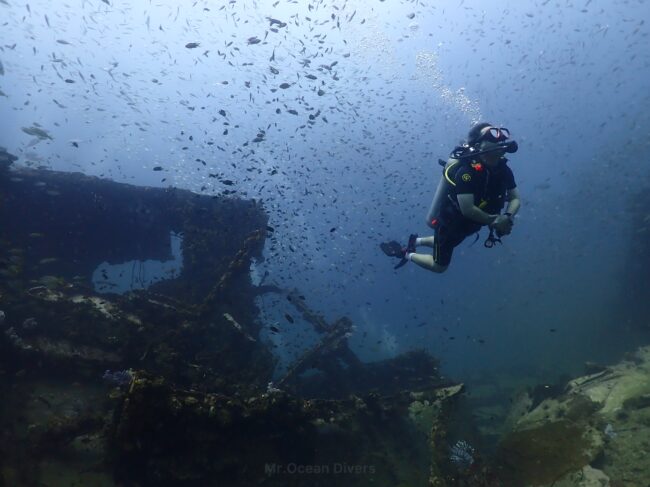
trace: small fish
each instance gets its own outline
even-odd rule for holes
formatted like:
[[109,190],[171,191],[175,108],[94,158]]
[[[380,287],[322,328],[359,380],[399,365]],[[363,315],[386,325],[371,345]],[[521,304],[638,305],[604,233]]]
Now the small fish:
[[332,227],[329,231],[331,233],[335,231],[336,231],[336,227]]
[[271,67],[269,68],[271,72],[272,73],[276,75],[279,74],[279,70],[273,67],[274,66],[269,66]]
[[294,318],[290,315],[288,313],[284,313],[286,314],[284,315],[287,321],[291,323],[294,323]]
[[269,326],[269,330],[274,333],[279,333],[280,331],[277,327],[273,326]]
[[153,171],[162,171],[163,169],[163,167],[161,166],[155,166],[153,169]]
[[64,81],[69,84],[74,84],[75,82],[74,80],[70,79],[65,79]]
[[60,39],[56,41],[58,43],[64,45],[70,45],[70,43],[69,42],[65,40]]
[[251,45],[257,44],[261,42],[261,40],[255,36],[248,38],[247,41],[248,44]]
[[218,112],[221,116],[226,117],[226,113],[225,110],[221,109]]
[[194,42],[190,42],[185,45],[185,47],[189,49],[193,49],[199,47],[200,45],[200,43]]
[[231,180],[221,180],[221,183],[228,186],[231,186],[235,183]]
[[0,75],[4,75],[5,73],[3,65],[1,61],[0,62]]
[[305,77],[312,80],[316,80],[317,78],[316,76],[312,74],[307,74],[309,75],[305,75]]
[[291,84],[289,83],[283,83],[279,85],[279,88],[283,89],[287,89],[287,88],[291,87]]
[[28,128],[24,127],[23,126],[21,130],[25,133],[29,135],[35,136],[42,140],[47,139],[53,140],[51,136],[48,133],[48,132],[42,129],[35,126],[33,126]]

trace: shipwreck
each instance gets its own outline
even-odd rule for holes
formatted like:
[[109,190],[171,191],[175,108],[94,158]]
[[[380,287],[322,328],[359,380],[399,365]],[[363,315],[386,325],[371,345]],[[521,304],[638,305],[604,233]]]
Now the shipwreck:
[[[293,291],[269,284],[253,285],[249,271],[253,259],[261,259],[269,221],[261,202],[225,196],[205,196],[174,188],[136,187],[78,174],[20,167],[4,149],[0,153],[0,338],[3,436],[0,440],[0,485],[100,485],[167,486],[318,485],[398,485],[446,485],[446,416],[464,386],[443,381],[434,357],[417,351],[373,364],[361,363],[347,343],[353,323],[345,316],[329,324]],[[321,338],[279,377],[274,377],[276,358],[260,335],[263,324],[254,299],[262,293],[281,293]],[[323,373],[305,380],[305,372],[314,368]]]

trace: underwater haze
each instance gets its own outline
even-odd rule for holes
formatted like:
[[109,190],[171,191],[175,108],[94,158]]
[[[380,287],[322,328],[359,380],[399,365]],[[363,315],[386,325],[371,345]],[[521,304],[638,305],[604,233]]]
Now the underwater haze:
[[[281,0],[247,1],[0,0],[0,145],[20,158],[17,165],[72,171],[142,186],[177,187],[208,195],[224,194],[263,201],[273,230],[253,274],[286,289],[297,288],[328,320],[348,315],[356,325],[350,345],[364,361],[382,359],[415,348],[425,348],[441,360],[443,372],[457,380],[479,382],[488,375],[524,375],[550,381],[580,369],[585,361],[610,361],[648,341],[647,317],[628,315],[622,293],[633,235],[648,222],[634,221],[627,208],[648,183],[647,169],[650,144],[650,4],[645,1],[540,0],[519,2],[356,0],[291,1]],[[441,172],[438,162],[463,140],[472,124],[483,120],[509,128],[520,149],[509,158],[523,202],[512,234],[491,250],[469,237],[455,252],[449,271],[438,276],[410,263],[397,271],[379,248],[380,241],[405,240],[410,233],[431,234],[423,221]],[[266,296],[259,301],[266,327],[262,339],[274,341],[277,353],[286,364],[314,341],[305,323],[286,324],[283,299]],[[271,325],[280,325],[281,334],[267,332]]]

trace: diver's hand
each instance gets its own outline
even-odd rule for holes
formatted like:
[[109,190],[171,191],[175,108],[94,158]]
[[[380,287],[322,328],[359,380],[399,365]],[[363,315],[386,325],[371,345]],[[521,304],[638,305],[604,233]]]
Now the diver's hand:
[[508,235],[512,232],[513,220],[510,216],[504,215],[498,215],[494,221],[489,226],[490,228],[495,230],[498,236]]

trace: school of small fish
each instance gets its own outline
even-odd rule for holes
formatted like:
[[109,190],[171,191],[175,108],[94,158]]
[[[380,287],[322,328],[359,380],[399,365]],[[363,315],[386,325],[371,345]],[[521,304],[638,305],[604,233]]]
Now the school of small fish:
[[[620,19],[592,0],[531,1],[509,6],[462,0],[456,2],[331,0],[246,0],[177,2],[176,6],[112,0],[84,0],[70,5],[42,0],[29,2],[0,0],[3,38],[0,42],[0,111],[16,123],[0,139],[15,154],[38,150],[51,165],[67,159],[89,174],[129,181],[138,167],[156,175],[146,184],[175,185],[208,195],[232,195],[263,200],[273,231],[267,231],[269,255],[288,283],[296,273],[346,275],[320,291],[331,294],[339,287],[367,283],[374,264],[348,271],[348,263],[361,261],[366,252],[360,243],[390,240],[393,217],[411,211],[420,219],[432,191],[434,162],[448,153],[481,111],[479,99],[498,114],[499,103],[531,105],[542,114],[556,99],[555,93],[577,72],[607,106],[642,73],[650,72],[648,21],[625,11],[625,1],[610,2]],[[544,121],[546,138],[559,136],[576,110],[567,104],[564,117]],[[615,38],[625,47],[600,68],[592,65]],[[489,66],[498,88],[477,81]],[[540,178],[529,192],[553,188],[547,176]],[[612,127],[611,118],[597,121],[601,128]],[[545,44],[549,37],[566,39],[559,44]],[[544,147],[530,140],[526,152]],[[445,57],[454,48],[462,55]],[[288,324],[295,322],[291,315],[283,316]],[[636,114],[625,119],[634,125]],[[638,94],[648,104],[647,92]]]

